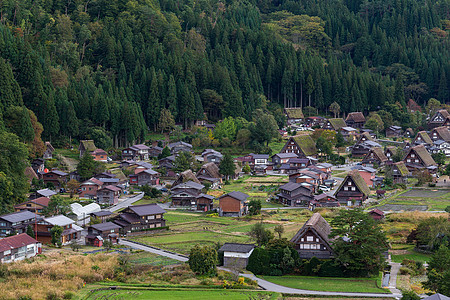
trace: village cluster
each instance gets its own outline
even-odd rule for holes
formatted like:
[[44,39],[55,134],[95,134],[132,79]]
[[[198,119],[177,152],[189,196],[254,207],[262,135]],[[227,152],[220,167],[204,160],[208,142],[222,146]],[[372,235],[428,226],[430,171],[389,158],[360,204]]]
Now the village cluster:
[[[34,256],[41,251],[41,244],[49,244],[52,240],[52,228],[59,225],[63,230],[58,237],[60,244],[65,245],[75,241],[94,246],[102,246],[105,241],[116,243],[121,236],[128,236],[165,228],[164,209],[157,204],[128,205],[119,210],[114,208],[123,201],[136,196],[130,193],[131,187],[147,185],[161,191],[170,198],[170,207],[212,212],[216,211],[220,217],[240,217],[248,213],[249,195],[238,190],[224,194],[217,199],[206,190],[220,190],[227,178],[220,173],[219,166],[225,155],[213,149],[206,149],[195,158],[204,164],[195,174],[191,169],[178,173],[174,171],[174,162],[180,153],[189,152],[195,155],[191,144],[180,141],[159,146],[139,144],[121,150],[120,169],[127,170],[128,177],[119,177],[111,172],[102,172],[81,183],[78,190],[79,199],[90,199],[95,201],[85,206],[78,203],[71,203],[71,213],[67,216],[62,214],[46,217],[42,215],[54,196],[64,191],[67,182],[72,179],[81,180],[76,171],[68,173],[56,169],[50,170],[45,168],[45,160],[51,158],[55,149],[47,142],[44,157],[34,160],[26,172],[30,178],[42,179],[45,184],[51,183],[54,189],[40,189],[29,196],[29,200],[14,207],[16,212],[0,216],[0,258],[3,263]],[[297,135],[288,137],[286,130],[279,131],[286,141],[280,152],[272,155],[264,154],[251,154],[233,158],[236,172],[231,177],[235,179],[243,175],[247,165],[253,175],[289,176],[289,182],[280,186],[271,201],[276,201],[285,205],[313,210],[318,207],[362,206],[371,194],[371,189],[375,191],[378,198],[383,196],[383,178],[376,174],[385,167],[391,168],[393,182],[402,184],[419,172],[437,173],[438,167],[432,157],[433,153],[441,152],[450,156],[450,116],[447,110],[439,110],[429,120],[429,132],[421,131],[416,134],[410,128],[403,132],[400,126],[390,126],[386,131],[386,139],[378,139],[372,131],[364,128],[365,118],[361,112],[350,113],[345,119],[316,117],[302,118],[300,108],[285,109],[290,130],[305,131]],[[314,127],[341,133],[346,140],[355,143],[346,150],[353,156],[362,160],[358,163],[333,166],[321,157],[310,134]],[[331,226],[319,215],[315,213],[303,228],[311,227],[318,236],[304,237],[300,232],[292,238],[301,257],[326,257],[330,255],[330,246],[326,240]],[[95,160],[107,163],[111,161],[106,151],[97,148],[92,140],[82,140],[78,148],[80,157],[89,152]],[[346,172],[345,178],[334,178],[331,171],[337,167]],[[157,160],[158,166],[152,165],[165,147],[170,150],[170,155]],[[376,209],[370,212],[374,218],[383,218],[383,212]],[[98,224],[87,224],[92,217],[101,220]],[[393,158],[401,150],[401,160],[394,163]],[[35,239],[25,234],[31,226]],[[201,123],[213,131],[215,126]],[[320,240],[322,244],[314,244]]]

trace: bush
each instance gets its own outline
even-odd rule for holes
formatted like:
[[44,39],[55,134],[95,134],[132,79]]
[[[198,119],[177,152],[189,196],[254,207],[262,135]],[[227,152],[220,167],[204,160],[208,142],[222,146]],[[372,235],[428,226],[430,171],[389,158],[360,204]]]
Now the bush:
[[345,275],[340,265],[334,261],[330,260],[326,260],[320,267],[318,274],[318,276],[325,277],[344,277]]
[[271,270],[270,265],[270,256],[268,251],[264,249],[260,248],[255,248],[251,255],[250,256],[248,262],[247,269],[257,275],[266,275],[270,274]]
[[419,296],[413,291],[404,291],[402,292],[402,296],[401,300],[419,300],[421,299],[420,296]]
[[319,271],[321,263],[320,262],[316,257],[312,257],[305,265],[305,275],[310,276],[316,276]]
[[400,274],[403,275],[413,275],[414,272],[409,268],[405,267],[401,267],[400,270]]

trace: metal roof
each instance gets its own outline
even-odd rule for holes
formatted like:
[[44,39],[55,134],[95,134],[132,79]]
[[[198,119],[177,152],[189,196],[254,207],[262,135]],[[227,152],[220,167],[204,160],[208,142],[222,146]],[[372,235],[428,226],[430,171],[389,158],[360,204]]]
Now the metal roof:
[[[0,216],[0,218],[9,222],[14,223],[18,222],[22,222],[26,220],[34,219],[36,216],[36,214],[27,210],[25,210],[23,211],[17,212]],[[37,218],[40,218],[38,215]]]

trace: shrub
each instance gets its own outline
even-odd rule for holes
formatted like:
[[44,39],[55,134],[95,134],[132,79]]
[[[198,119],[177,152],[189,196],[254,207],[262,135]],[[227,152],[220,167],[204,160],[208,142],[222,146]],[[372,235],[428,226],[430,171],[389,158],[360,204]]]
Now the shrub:
[[344,277],[345,275],[340,265],[334,261],[330,260],[328,260],[323,263],[320,267],[318,274],[318,276],[325,277]]
[[260,248],[255,248],[251,255],[250,256],[248,262],[247,269],[257,275],[266,275],[270,273],[270,256],[268,251],[264,249]]
[[405,267],[401,267],[400,270],[400,274],[403,275],[412,275],[413,273],[413,271],[409,268]]
[[420,296],[419,296],[413,291],[404,291],[402,292],[402,296],[401,300],[419,300],[421,299]]

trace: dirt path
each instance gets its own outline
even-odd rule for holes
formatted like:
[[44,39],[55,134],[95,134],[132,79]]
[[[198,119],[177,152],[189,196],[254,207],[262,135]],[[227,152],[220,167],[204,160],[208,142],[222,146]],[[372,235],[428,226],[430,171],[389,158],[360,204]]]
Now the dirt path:
[[78,164],[78,161],[72,158],[69,158],[61,155],[61,162],[65,165],[66,165],[69,172],[75,171]]

